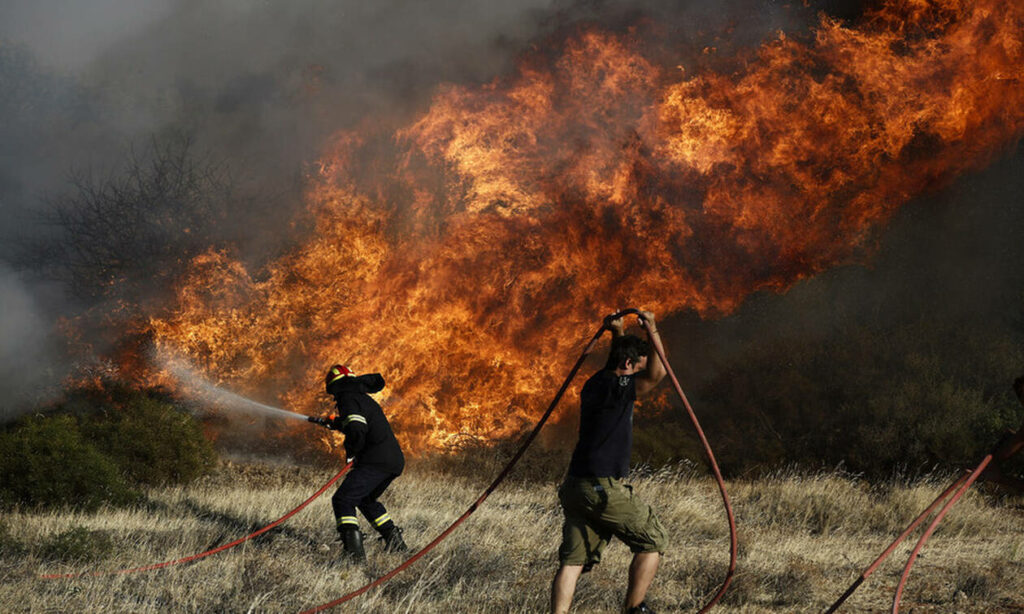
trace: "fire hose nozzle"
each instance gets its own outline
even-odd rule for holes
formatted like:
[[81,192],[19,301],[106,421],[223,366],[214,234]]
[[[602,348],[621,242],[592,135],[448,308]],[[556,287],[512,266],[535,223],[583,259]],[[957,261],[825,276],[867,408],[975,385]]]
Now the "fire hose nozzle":
[[319,425],[327,428],[331,428],[331,419],[312,416],[308,416],[308,421]]

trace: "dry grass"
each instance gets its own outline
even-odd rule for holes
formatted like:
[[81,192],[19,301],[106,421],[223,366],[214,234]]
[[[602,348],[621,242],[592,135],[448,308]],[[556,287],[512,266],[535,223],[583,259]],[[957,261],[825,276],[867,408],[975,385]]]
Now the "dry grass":
[[[300,502],[331,476],[329,472],[295,468],[225,465],[213,476],[189,487],[152,490],[147,505],[130,509],[106,509],[94,514],[13,512],[0,515],[0,610],[9,612],[295,612],[336,598],[394,567],[402,558],[382,553],[376,543],[368,543],[369,564],[366,569],[333,565],[338,553],[327,495],[274,531],[234,549],[193,564],[144,573],[62,580],[37,580],[36,573],[111,570],[181,557],[234,539],[274,519]],[[739,571],[718,612],[821,612],[904,527],[947,483],[939,479],[912,484],[873,486],[840,475],[780,476],[755,482],[736,481],[729,485],[740,529]],[[428,613],[469,612],[520,613],[545,611],[561,521],[553,481],[535,485],[519,481],[503,485],[455,534],[404,573],[338,611]],[[1024,513],[1017,502],[971,492],[949,515],[916,564],[903,603],[905,612],[1024,612]],[[659,612],[695,611],[719,586],[727,561],[729,537],[716,487],[708,477],[665,471],[633,480],[638,494],[658,509],[676,544],[666,556],[649,599]],[[392,486],[385,500],[412,546],[424,545],[466,509],[492,477],[467,478],[414,468]],[[601,565],[579,582],[575,612],[617,612],[630,553],[614,542]],[[842,612],[886,611],[911,543],[901,547],[847,603]],[[88,539],[78,562],[61,561],[59,536],[79,526],[105,556],[88,562]]]

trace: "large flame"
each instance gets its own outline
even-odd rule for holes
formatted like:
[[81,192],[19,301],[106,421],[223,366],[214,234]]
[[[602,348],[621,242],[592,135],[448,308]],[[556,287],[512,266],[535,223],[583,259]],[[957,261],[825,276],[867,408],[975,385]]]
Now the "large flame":
[[781,290],[826,268],[862,258],[872,232],[906,201],[966,170],[979,167],[1021,136],[1024,125],[1024,4],[999,0],[893,0],[852,26],[824,18],[809,38],[778,38],[762,45],[739,73],[687,72],[652,49],[650,27],[616,34],[589,27],[522,58],[515,73],[482,87],[445,86],[422,115],[398,131],[369,127],[335,136],[311,180],[307,206],[315,226],[304,244],[255,273],[227,254],[213,251],[195,260],[172,312],[150,321],[156,338],[236,389],[274,392],[291,409],[313,413],[324,408],[321,373],[331,363],[344,362],[360,372],[381,371],[388,381],[384,400],[403,440],[413,451],[450,445],[463,436],[488,438],[513,435],[536,418],[600,316],[620,306],[640,306],[665,315],[693,308],[704,315],[726,314],[757,289]]

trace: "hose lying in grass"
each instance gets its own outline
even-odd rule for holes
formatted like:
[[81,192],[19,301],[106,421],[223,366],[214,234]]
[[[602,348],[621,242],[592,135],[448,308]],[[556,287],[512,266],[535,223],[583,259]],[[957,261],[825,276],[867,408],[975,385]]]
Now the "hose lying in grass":
[[321,495],[344,475],[352,465],[350,461],[334,476],[312,495],[298,506],[276,520],[252,533],[231,542],[209,550],[178,559],[132,568],[108,571],[101,571],[66,574],[48,574],[40,575],[40,579],[50,579],[73,578],[135,573],[165,568],[198,560],[229,549],[256,537],[272,529],[296,514]]

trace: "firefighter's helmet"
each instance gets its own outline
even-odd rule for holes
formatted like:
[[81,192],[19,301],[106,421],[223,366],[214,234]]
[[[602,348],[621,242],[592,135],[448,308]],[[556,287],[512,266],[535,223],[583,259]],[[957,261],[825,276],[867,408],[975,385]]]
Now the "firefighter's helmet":
[[355,377],[355,373],[350,369],[344,365],[336,364],[331,367],[328,371],[325,380],[325,386],[328,390],[332,383],[346,377]]

